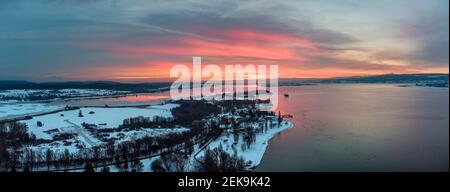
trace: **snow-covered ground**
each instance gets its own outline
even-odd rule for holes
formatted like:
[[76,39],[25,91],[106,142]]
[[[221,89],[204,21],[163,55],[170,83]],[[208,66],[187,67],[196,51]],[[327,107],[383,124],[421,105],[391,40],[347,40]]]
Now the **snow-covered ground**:
[[166,111],[170,111],[170,110],[179,106],[178,104],[170,103],[162,105],[153,105],[146,108],[153,109],[160,109]]
[[[277,126],[267,130],[265,133],[257,133],[255,142],[248,149],[242,150],[241,145],[245,143],[241,136],[239,142],[235,146],[236,151],[238,155],[244,158],[246,162],[252,162],[247,168],[253,168],[259,165],[262,159],[267,147],[269,142],[273,137],[282,132],[293,127],[293,123],[287,121],[283,121],[280,127]],[[206,148],[213,149],[219,147],[221,144],[223,149],[231,155],[234,155],[233,144],[233,136],[231,132],[227,133],[223,133],[220,137],[213,141],[208,144]],[[195,171],[195,158],[198,158],[204,155],[204,148],[200,148],[199,144],[194,146],[194,150],[192,154],[196,154],[197,155],[192,155],[188,161],[188,165],[186,165],[186,171]],[[143,172],[154,172],[151,168],[151,163],[155,160],[159,158],[159,156],[155,156],[157,157],[153,157],[140,160],[143,166],[142,169]],[[109,168],[111,172],[119,172],[120,170],[114,165],[110,165]],[[101,171],[102,167],[98,167],[95,171]],[[82,169],[75,171],[83,171]]]
[[[162,116],[163,117],[171,117],[171,114],[169,110],[154,109],[148,108],[128,108],[82,108],[78,110],[65,111],[47,115],[34,117],[33,119],[20,121],[27,124],[30,131],[35,134],[39,138],[46,138],[48,134],[42,132],[48,129],[61,128],[71,126],[75,124],[81,127],[83,123],[93,124],[97,125],[101,128],[116,128],[123,123],[124,119],[141,116],[146,117]],[[37,124],[38,120],[43,123],[43,127],[38,127]],[[81,110],[83,117],[78,116]],[[95,114],[89,114],[93,112]]]
[[15,89],[11,90],[0,90],[0,103],[9,103],[14,102],[29,101],[31,97],[35,99],[38,98],[42,98],[38,100],[46,100],[45,98],[53,100],[61,98],[72,98],[85,97],[106,96],[110,96],[129,93],[128,91],[120,91],[100,89],[60,89],[56,90],[46,89],[35,90],[25,89]]
[[[114,141],[117,143],[121,143],[121,142],[134,140],[145,137],[157,137],[166,135],[172,133],[178,133],[190,130],[186,128],[165,128],[163,129],[142,129],[124,132],[115,132],[110,135],[110,137],[118,138]],[[62,141],[56,141],[51,143],[47,143],[29,147],[28,148],[34,151],[39,151],[43,152],[48,149],[51,149],[54,153],[58,154],[62,154],[66,149],[70,151],[68,152],[75,153],[81,149],[76,145],[83,146],[85,149],[93,146],[88,146],[89,142],[88,144],[85,139],[79,136],[75,138]],[[97,146],[103,143],[97,139],[90,137],[94,141]],[[121,134],[124,136],[117,136]]]
[[[222,149],[231,155],[234,155],[236,150],[237,155],[243,157],[246,162],[251,162],[247,167],[251,168],[255,167],[260,164],[269,142],[274,136],[284,131],[293,127],[293,123],[287,121],[283,121],[280,126],[281,127],[276,126],[268,129],[265,133],[257,133],[255,143],[251,144],[249,148],[245,148],[245,149],[241,147],[245,142],[241,134],[238,143],[233,145],[234,141],[233,140],[233,135],[230,130],[224,133],[218,138],[210,143],[207,148],[212,149],[216,148],[222,145]],[[198,158],[204,155],[204,150],[197,154],[194,158]],[[195,159],[191,159],[191,162],[195,161]]]
[[120,91],[97,89],[71,89],[49,90],[38,90],[21,89],[17,90],[0,90],[0,120],[11,119],[28,115],[30,116],[39,114],[40,113],[45,113],[65,108],[65,103],[56,103],[48,104],[41,102],[34,102],[29,99],[31,98],[41,100],[47,100],[47,99],[52,101],[64,99],[86,98],[97,97],[106,97],[129,93],[126,91]]
[[0,120],[8,118],[13,118],[16,116],[27,115],[31,115],[37,113],[55,111],[53,110],[63,109],[64,107],[62,106],[45,104],[41,103],[25,103],[21,104],[0,104]]
[[[43,144],[36,146],[31,147],[36,150],[41,149],[51,148],[55,151],[62,151],[66,149],[70,151],[75,151],[79,149],[75,145],[86,147],[86,148],[102,144],[103,142],[96,138],[87,130],[81,124],[86,123],[96,125],[98,129],[107,128],[116,128],[123,123],[124,119],[141,116],[151,118],[155,116],[172,117],[170,109],[179,106],[176,104],[167,104],[165,105],[157,105],[145,108],[134,108],[130,107],[124,108],[97,108],[93,107],[76,110],[64,111],[40,116],[36,116],[29,120],[22,120],[21,123],[27,124],[29,133],[35,135],[37,139],[43,139],[50,140],[54,139],[55,135],[63,133],[74,133],[78,134],[75,138],[62,141],[57,141],[47,144]],[[185,128],[170,128],[152,129],[142,128],[137,130],[112,132],[105,138],[114,138],[117,144],[127,140],[132,140],[148,136],[158,136],[171,133],[189,131]],[[42,122],[43,126],[38,126],[38,122]],[[80,111],[82,112],[82,117],[78,116]]]
[[113,95],[119,93],[128,93],[128,91],[120,91],[101,89],[60,89],[56,90],[46,89],[39,89],[35,90],[27,89],[14,89],[10,90],[1,90],[0,92],[0,96],[4,96],[5,97],[9,96],[14,97],[25,97],[36,94],[54,94],[58,96],[82,96],[101,95],[105,96],[109,95]]
[[[280,127],[277,126],[267,130],[265,133],[256,133],[256,141],[247,149],[243,150],[241,146],[245,143],[241,135],[238,143],[234,147],[238,155],[244,158],[246,162],[252,162],[247,168],[253,168],[259,165],[263,157],[270,140],[275,136],[280,133],[284,131],[293,127],[293,123],[287,121],[283,121]],[[225,132],[220,137],[215,140],[211,142],[204,148],[200,148],[199,145],[195,145],[193,154],[189,160],[189,164],[186,166],[187,170],[185,171],[194,171],[196,162],[195,158],[199,159],[199,158],[203,156],[206,148],[213,149],[219,147],[221,144],[223,149],[231,155],[234,155],[233,142],[233,134],[230,132]],[[143,172],[153,172],[150,166],[153,161],[160,157],[151,158],[140,160],[143,165]],[[109,166],[111,171],[115,172],[120,171],[114,166]]]
[[[35,135],[37,139],[53,140],[49,143],[45,143],[34,146],[28,146],[35,151],[44,151],[51,148],[55,153],[62,154],[66,149],[73,153],[77,152],[82,148],[88,148],[105,143],[88,130],[83,127],[83,123],[94,125],[98,129],[116,128],[123,124],[123,120],[129,118],[133,118],[141,116],[151,118],[157,116],[172,118],[171,109],[178,107],[179,105],[173,103],[143,107],[82,107],[81,109],[65,111],[35,116],[41,113],[64,109],[64,106],[39,103],[16,103],[14,104],[0,104],[0,119],[10,118],[16,116],[33,115],[33,119],[23,120],[19,121],[27,125],[29,133]],[[283,131],[293,127],[293,124],[284,120],[280,126],[273,126],[264,132],[257,132],[254,143],[248,148],[243,146],[245,142],[241,133],[238,140],[235,144],[231,130],[227,130],[218,138],[208,144],[207,148],[212,149],[220,147],[231,155],[237,154],[245,159],[247,163],[247,168],[251,168],[256,166],[260,163],[271,138]],[[133,140],[147,136],[157,137],[173,133],[178,133],[190,130],[186,128],[163,128],[154,129],[143,128],[132,130],[108,132],[102,139],[111,139],[118,143],[125,141]],[[188,170],[192,170],[195,163],[195,158],[200,159],[204,154],[204,150],[200,149],[198,144],[194,146],[194,152],[189,161]],[[141,160],[143,166],[143,171],[152,171],[150,167],[151,162],[158,157],[155,157],[147,159]],[[54,140],[56,136],[59,136],[65,133],[74,134],[70,139]],[[261,129],[261,122],[255,122],[250,124],[256,129]],[[111,171],[116,171],[114,166],[110,166]],[[275,119],[268,124],[276,124]],[[42,125],[38,126],[39,121]],[[82,116],[79,115],[81,110]],[[18,94],[22,92],[17,91]]]

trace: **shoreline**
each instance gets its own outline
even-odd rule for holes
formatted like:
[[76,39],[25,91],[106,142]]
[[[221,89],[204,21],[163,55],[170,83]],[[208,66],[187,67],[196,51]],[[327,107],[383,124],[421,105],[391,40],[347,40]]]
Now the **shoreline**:
[[[241,137],[236,145],[232,144],[232,134],[223,133],[220,137],[210,142],[206,148],[213,149],[222,146],[224,151],[231,155],[235,154],[237,151],[237,155],[243,157],[245,161],[250,163],[246,167],[247,171],[252,171],[258,167],[262,160],[265,154],[270,141],[277,135],[285,131],[294,127],[294,123],[286,120],[284,120],[279,128],[275,127],[268,129],[266,133],[259,133],[256,135],[256,139],[254,143],[250,145],[250,147],[246,149],[242,149],[241,146],[245,143]],[[204,154],[204,150],[198,151],[193,160],[194,161],[197,156],[200,157]]]
[[269,145],[272,139],[276,136],[292,128],[294,128],[295,124],[289,121],[285,121],[283,121],[288,123],[284,126],[285,127],[280,128],[269,135],[269,136],[263,144],[262,147],[261,153],[259,159],[259,161],[252,166],[253,167],[249,168],[250,171],[254,171],[262,162],[262,160],[265,154],[266,154],[267,148]]

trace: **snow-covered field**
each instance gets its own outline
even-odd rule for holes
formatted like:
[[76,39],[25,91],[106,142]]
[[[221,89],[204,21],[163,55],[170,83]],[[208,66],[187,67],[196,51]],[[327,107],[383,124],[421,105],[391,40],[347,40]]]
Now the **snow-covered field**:
[[[111,139],[118,143],[133,140],[147,136],[158,137],[172,133],[178,133],[190,130],[186,128],[143,128],[131,130],[116,130],[109,132],[103,136],[95,136],[93,132],[83,127],[84,123],[92,125],[97,129],[112,129],[117,128],[122,125],[124,119],[139,117],[151,118],[157,116],[169,118],[172,117],[171,109],[178,107],[180,105],[173,103],[143,107],[83,107],[79,109],[64,111],[42,115],[34,116],[44,112],[48,112],[63,109],[64,106],[39,103],[18,103],[14,104],[0,104],[0,120],[16,116],[33,115],[33,119],[23,120],[19,121],[27,125],[29,133],[33,135],[38,139],[51,140],[50,142],[28,147],[34,150],[43,152],[48,149],[52,149],[57,154],[62,154],[66,149],[73,153],[77,152],[83,148],[89,148],[103,144],[105,140]],[[260,164],[269,142],[271,138],[283,131],[293,127],[292,123],[287,121],[283,121],[280,126],[266,126],[271,127],[264,132],[257,132],[254,143],[247,148],[242,134],[240,134],[238,142],[234,143],[232,130],[227,130],[218,138],[208,144],[207,148],[212,149],[221,146],[223,150],[232,155],[236,154],[244,158],[247,163],[247,168],[251,168]],[[201,158],[204,154],[204,150],[199,148],[199,144],[195,144],[193,155],[189,160],[188,171],[193,169],[196,159]],[[151,162],[158,157],[154,157],[147,159],[141,160],[145,172],[152,171],[150,167]],[[54,139],[64,134],[74,134],[69,139]],[[255,122],[250,124],[256,129],[261,129],[261,122]],[[277,124],[275,119],[265,123],[272,124]],[[114,166],[110,166],[111,171],[117,171]]]
[[0,90],[0,103],[8,103],[24,101],[28,101],[31,99],[43,100],[50,99],[71,98],[84,97],[109,96],[130,93],[126,91],[121,91],[98,89],[61,89],[57,90],[43,89],[39,90],[21,89],[16,90]]
[[[213,141],[209,144],[207,148],[212,149],[216,148],[222,145],[222,149],[231,155],[233,155],[236,153],[244,158],[246,162],[252,162],[247,166],[250,168],[255,167],[260,164],[269,142],[274,136],[284,131],[293,127],[293,123],[287,121],[283,121],[279,127],[274,127],[269,129],[263,133],[257,133],[255,143],[251,144],[249,148],[245,148],[245,149],[241,147],[245,142],[242,136],[240,136],[239,142],[233,146],[234,141],[233,140],[233,135],[230,129],[228,133],[223,133],[222,136]],[[197,154],[195,158],[198,158],[204,155],[204,150]],[[195,159],[190,160],[195,162]]]
[[[258,133],[256,136],[256,141],[248,149],[242,150],[241,145],[245,143],[241,136],[239,142],[235,146],[236,151],[238,155],[242,157],[248,162],[250,161],[251,163],[248,168],[253,168],[259,165],[263,157],[267,147],[271,139],[278,134],[288,129],[293,128],[293,123],[287,121],[283,121],[281,127],[276,127],[269,129],[264,133]],[[234,155],[233,144],[233,135],[230,131],[230,133],[223,133],[222,136],[213,141],[208,144],[206,148],[213,149],[219,147],[221,144],[223,149],[231,155]],[[191,156],[186,167],[186,171],[191,171],[195,170],[195,158],[198,158],[204,155],[204,149],[199,147],[200,146],[195,144],[193,154],[197,154]],[[160,157],[156,156],[158,157],[154,157],[140,160],[143,166],[142,171],[145,172],[154,172],[151,168],[151,163]],[[118,172],[119,170],[113,165],[109,166],[111,172]],[[96,171],[100,171],[101,168],[97,168]]]
[[23,115],[28,115],[36,113],[53,111],[56,110],[64,108],[63,106],[53,105],[44,104],[40,103],[25,103],[21,104],[0,104],[0,120],[6,118]]
[[[123,123],[123,120],[127,118],[142,116],[147,117],[161,116],[166,117],[171,117],[170,110],[165,110],[145,108],[82,108],[78,110],[65,111],[57,113],[41,116],[34,117],[33,119],[20,121],[27,124],[30,131],[38,137],[36,138],[48,138],[48,134],[42,132],[48,129],[61,128],[71,126],[75,124],[81,127],[83,123],[93,124],[97,125],[101,128],[116,128]],[[44,124],[42,127],[38,127],[37,124],[38,120]],[[78,114],[81,111],[84,117],[79,117]],[[89,114],[93,112],[95,114]]]
[[[170,109],[179,106],[175,104],[168,104],[164,105],[157,105],[145,108],[134,108],[130,107],[124,108],[82,108],[79,110],[74,110],[66,111],[40,116],[36,116],[29,120],[23,120],[19,122],[27,124],[29,133],[35,135],[37,139],[41,139],[52,140],[56,134],[65,133],[76,133],[77,135],[74,139],[70,139],[63,141],[56,141],[49,144],[42,144],[31,148],[35,149],[42,149],[51,147],[55,151],[62,151],[67,148],[70,151],[78,150],[76,146],[90,147],[102,144],[103,142],[93,136],[90,132],[83,128],[82,124],[85,123],[96,125],[98,129],[107,128],[116,128],[123,123],[123,119],[138,117],[138,116],[149,117],[151,118],[155,116],[172,117]],[[121,141],[132,140],[148,136],[158,136],[171,133],[189,131],[185,128],[175,128],[171,129],[167,128],[155,129],[149,129],[143,128],[136,130],[128,131],[112,132],[105,138],[114,138],[117,143],[123,142]],[[43,126],[38,126],[38,122],[42,122]],[[82,112],[82,117],[78,116],[80,111]]]
[[71,89],[49,90],[36,90],[20,89],[18,90],[0,90],[0,120],[9,119],[15,118],[19,116],[32,115],[36,115],[39,113],[44,113],[62,109],[65,107],[64,103],[56,104],[48,104],[41,102],[33,102],[33,100],[52,100],[50,101],[65,99],[105,97],[110,96],[114,96],[120,94],[125,94],[129,92],[123,91],[106,90],[98,89]]

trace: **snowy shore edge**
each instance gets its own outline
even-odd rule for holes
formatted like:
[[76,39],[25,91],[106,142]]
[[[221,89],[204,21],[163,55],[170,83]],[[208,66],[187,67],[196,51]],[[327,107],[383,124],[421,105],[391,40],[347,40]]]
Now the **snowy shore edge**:
[[[283,124],[280,128],[276,128],[272,129],[260,136],[260,139],[265,141],[260,145],[253,146],[257,148],[256,150],[259,151],[259,154],[252,159],[249,158],[248,160],[251,160],[253,163],[251,168],[249,169],[252,170],[253,170],[257,168],[260,164],[270,142],[275,136],[285,131],[294,127],[294,125],[292,122],[288,121],[284,121],[282,122],[286,124]],[[259,142],[258,137],[257,138],[256,142]]]
[[[264,155],[271,139],[282,132],[294,127],[293,123],[289,121],[283,121],[280,126],[281,127],[276,127],[269,129],[264,133],[259,133],[256,135],[256,139],[254,143],[247,149],[243,149],[239,147],[233,147],[232,141],[232,135],[223,135],[217,139],[211,142],[208,146],[209,149],[213,149],[218,147],[221,145],[224,151],[225,151],[231,155],[233,155],[236,149],[237,155],[244,158],[246,162],[252,162],[247,167],[248,170],[251,171],[255,169],[261,162]],[[237,146],[241,146],[244,142],[242,138],[241,138]],[[203,156],[203,151],[198,154],[198,156]]]

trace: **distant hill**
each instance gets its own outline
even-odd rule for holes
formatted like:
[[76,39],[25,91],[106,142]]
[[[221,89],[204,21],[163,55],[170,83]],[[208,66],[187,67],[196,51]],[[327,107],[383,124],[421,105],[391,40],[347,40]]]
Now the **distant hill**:
[[[145,92],[157,89],[169,87],[172,84],[169,82],[139,83],[122,83],[110,81],[96,81],[74,82],[52,82],[38,83],[26,81],[0,81],[0,90],[13,89],[102,89],[139,92]],[[449,78],[449,74],[386,74],[384,75],[349,77],[338,78],[318,79],[280,79],[279,85],[283,86],[290,85],[308,85],[322,83],[406,83],[431,83],[448,84]]]
[[302,83],[306,84],[315,83],[448,83],[449,79],[449,74],[385,74],[383,75],[366,76],[348,77],[338,78],[316,79],[290,79],[280,80],[280,85],[287,85],[295,83]]
[[0,81],[0,90],[13,89],[99,89],[118,90],[125,91],[144,92],[162,88],[169,87],[171,83],[166,82],[144,83],[123,83],[107,81],[97,81],[75,82],[51,82],[39,83],[24,81]]
[[33,84],[32,82],[24,81],[7,80],[6,80],[2,81],[0,81],[0,86],[18,85],[26,85]]

